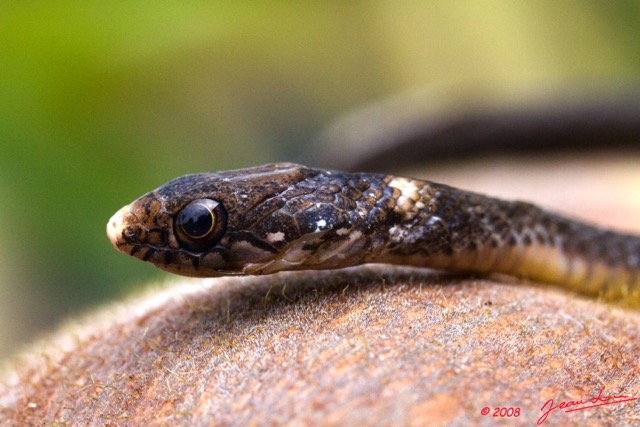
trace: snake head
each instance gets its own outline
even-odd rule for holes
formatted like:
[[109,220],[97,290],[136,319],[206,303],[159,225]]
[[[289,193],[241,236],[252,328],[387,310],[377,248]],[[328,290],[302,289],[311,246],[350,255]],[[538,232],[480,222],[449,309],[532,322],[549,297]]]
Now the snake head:
[[[333,171],[320,170],[289,163],[277,163],[252,168],[220,172],[187,175],[171,181],[120,209],[107,223],[107,234],[116,249],[170,272],[190,276],[214,276],[236,274],[267,274],[282,270],[309,268],[310,264],[317,268],[336,268],[345,262],[345,242],[355,244],[349,246],[356,250],[362,233],[353,230],[366,216],[354,200],[363,196],[362,191],[370,185],[362,180],[346,186]],[[341,245],[341,253],[331,249],[331,245]]]

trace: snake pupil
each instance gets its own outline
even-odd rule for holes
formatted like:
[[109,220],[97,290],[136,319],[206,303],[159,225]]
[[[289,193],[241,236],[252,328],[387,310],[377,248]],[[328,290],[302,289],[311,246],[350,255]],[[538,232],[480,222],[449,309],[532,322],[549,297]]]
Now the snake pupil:
[[220,203],[216,201],[208,199],[198,199],[193,201],[183,208],[176,217],[175,224],[176,236],[181,245],[185,248],[192,251],[204,251],[216,244],[224,233],[226,226],[226,212]]
[[179,217],[179,223],[185,233],[190,237],[196,239],[202,238],[207,235],[213,226],[214,221],[213,214],[209,208],[202,204],[193,203],[187,206],[181,213]]

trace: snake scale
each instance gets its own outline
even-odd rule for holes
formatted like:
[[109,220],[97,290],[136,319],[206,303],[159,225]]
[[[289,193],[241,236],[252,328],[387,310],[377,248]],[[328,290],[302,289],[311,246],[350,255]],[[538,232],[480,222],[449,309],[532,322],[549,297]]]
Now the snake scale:
[[427,181],[382,174],[352,173],[307,167],[290,163],[275,163],[246,169],[186,175],[170,181],[119,210],[108,222],[107,231],[114,248],[172,273],[190,276],[250,275],[269,274],[285,270],[333,269],[368,263],[387,263],[484,274],[496,273],[564,286],[581,293],[616,298],[640,299],[640,236],[627,235],[595,227],[542,209],[529,203],[502,200]]

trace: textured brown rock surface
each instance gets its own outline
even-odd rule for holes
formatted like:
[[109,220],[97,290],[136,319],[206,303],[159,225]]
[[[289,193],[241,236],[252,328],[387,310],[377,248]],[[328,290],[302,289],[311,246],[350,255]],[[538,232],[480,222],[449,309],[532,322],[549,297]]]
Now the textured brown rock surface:
[[[624,312],[553,289],[434,275],[407,269],[362,268],[357,271],[214,280],[190,280],[160,289],[69,325],[59,334],[43,342],[7,374],[0,392],[0,414],[8,425],[249,425],[253,424],[372,425],[494,425],[502,421],[492,417],[495,407],[520,408],[520,416],[509,425],[535,425],[545,401],[579,400],[605,394],[640,396],[640,316]],[[545,425],[637,425],[640,421],[640,406],[634,401],[568,413],[558,409],[550,414]],[[480,415],[484,407],[492,408],[488,416]]]
[[[348,271],[287,274],[266,277],[187,280],[166,285],[80,319],[74,319],[5,367],[0,375],[0,417],[5,425],[334,425],[534,425],[544,412],[540,409],[550,399],[558,402],[613,395],[640,397],[640,315],[633,311],[624,311],[550,287],[509,280],[437,275],[418,270],[365,267]],[[638,204],[638,158],[628,156],[608,169],[597,159],[576,164],[547,162],[547,169],[538,165],[510,165],[503,178],[493,169],[493,181],[477,190],[539,201],[601,223],[637,230]],[[640,407],[637,400],[566,413],[562,408],[551,412],[543,425],[640,425]],[[507,419],[492,417],[495,408],[520,408],[520,417]],[[454,184],[479,183],[478,174],[467,175]],[[490,408],[489,416],[480,414],[484,407]],[[444,174],[436,179],[451,181]]]

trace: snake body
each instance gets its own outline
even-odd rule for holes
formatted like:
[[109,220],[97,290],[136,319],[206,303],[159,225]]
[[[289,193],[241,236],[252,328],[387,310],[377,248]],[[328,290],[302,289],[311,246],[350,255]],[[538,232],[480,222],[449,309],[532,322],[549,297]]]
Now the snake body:
[[121,209],[108,221],[107,232],[115,248],[170,272],[191,276],[215,276],[235,274],[269,274],[285,270],[334,269],[368,263],[388,263],[474,273],[497,273],[565,286],[582,293],[616,298],[640,296],[640,237],[606,230],[546,211],[529,203],[502,200],[427,181],[381,174],[353,173],[307,167],[289,163],[276,163],[246,169],[188,175],[172,180]]

